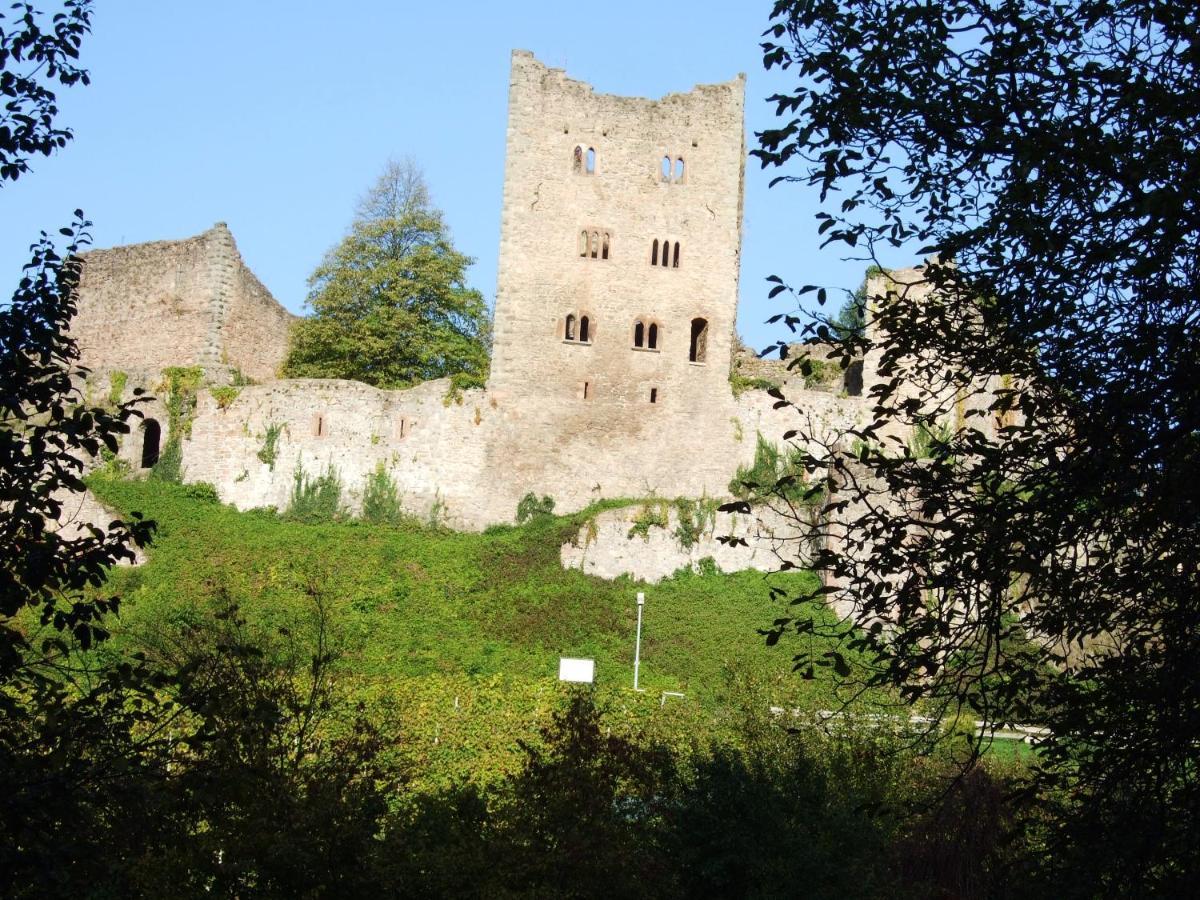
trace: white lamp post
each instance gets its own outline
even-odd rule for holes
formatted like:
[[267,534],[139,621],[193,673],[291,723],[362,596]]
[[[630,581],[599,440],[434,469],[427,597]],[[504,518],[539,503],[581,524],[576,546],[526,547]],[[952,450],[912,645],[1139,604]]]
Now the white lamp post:
[[645,596],[643,592],[637,592],[637,627],[635,649],[634,676],[633,687],[635,691],[642,690],[638,687],[640,663],[640,640],[642,625],[642,619],[645,600]]

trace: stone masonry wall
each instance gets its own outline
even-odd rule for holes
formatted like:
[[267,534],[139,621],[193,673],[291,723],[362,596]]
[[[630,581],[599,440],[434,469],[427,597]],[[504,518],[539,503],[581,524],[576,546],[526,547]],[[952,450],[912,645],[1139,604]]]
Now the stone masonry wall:
[[[644,535],[630,532],[644,507],[633,506],[604,511],[582,527],[573,541],[562,546],[560,556],[563,568],[577,568],[586,573],[611,580],[624,575],[656,584],[684,567],[697,572],[706,558],[724,573],[746,570],[778,571],[783,560],[801,564],[808,556],[797,523],[764,507],[749,515],[717,512],[691,546],[685,546],[678,536],[679,512],[672,506],[667,507],[666,527],[651,526]],[[717,540],[724,536],[743,538],[747,544],[734,546]]]
[[94,370],[156,373],[169,366],[198,365],[210,369],[232,366],[257,379],[274,378],[286,354],[292,316],[279,305],[244,264],[227,227],[221,222],[205,233],[185,240],[152,242],[85,253],[77,314],[71,329],[80,347],[82,364]]
[[[209,392],[201,394],[190,438],[184,441],[185,480],[214,483],[223,499],[241,508],[288,506],[297,470],[314,477],[333,468],[342,483],[347,511],[358,512],[367,478],[381,465],[392,477],[409,512],[461,528],[476,527],[503,518],[487,503],[487,494],[479,495],[488,408],[482,391],[465,392],[462,404],[444,402],[449,382],[444,380],[426,383],[405,391],[383,391],[357,382],[296,378],[245,387],[226,409],[220,409]],[[277,430],[274,462],[264,461],[270,430]]]

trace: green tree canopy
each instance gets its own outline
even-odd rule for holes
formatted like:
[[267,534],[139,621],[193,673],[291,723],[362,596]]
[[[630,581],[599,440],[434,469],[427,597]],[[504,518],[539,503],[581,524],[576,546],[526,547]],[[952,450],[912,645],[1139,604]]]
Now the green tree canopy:
[[[853,610],[851,640],[877,661],[869,680],[936,708],[993,722],[1036,720],[1051,729],[1039,755],[1038,794],[1051,808],[1046,869],[1056,882],[1037,896],[1184,896],[1200,875],[1200,668],[1200,480],[1200,293],[1200,119],[1196,114],[1200,7],[1143,0],[951,0],[918,4],[902,0],[779,0],[763,48],[766,67],[786,70],[793,82],[776,97],[779,125],[760,134],[759,159],[821,192],[820,234],[874,262],[889,247],[931,255],[919,273],[869,299],[870,329],[841,336],[846,357],[869,349],[874,334],[889,336],[879,355],[874,424],[850,431],[810,466],[835,484],[835,505],[856,540],[828,545],[811,534],[834,597]],[[885,422],[953,424],[920,455],[883,438]],[[838,663],[833,658],[798,660],[801,668]],[[830,326],[816,315],[810,334]]]
[[296,325],[284,376],[353,379],[384,388],[401,388],[434,378],[453,377],[456,387],[481,386],[486,378],[489,361],[490,320],[482,294],[466,285],[465,273],[473,260],[453,248],[441,213],[431,206],[424,181],[412,163],[391,163],[360,203],[349,235],[329,253],[310,278],[309,304],[313,314]]

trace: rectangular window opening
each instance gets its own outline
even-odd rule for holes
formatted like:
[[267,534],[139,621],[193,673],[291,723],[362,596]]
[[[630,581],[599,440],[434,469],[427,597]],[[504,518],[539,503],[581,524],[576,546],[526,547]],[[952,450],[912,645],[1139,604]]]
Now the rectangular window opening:
[[649,402],[653,404],[657,403],[658,393],[657,388],[651,388]]

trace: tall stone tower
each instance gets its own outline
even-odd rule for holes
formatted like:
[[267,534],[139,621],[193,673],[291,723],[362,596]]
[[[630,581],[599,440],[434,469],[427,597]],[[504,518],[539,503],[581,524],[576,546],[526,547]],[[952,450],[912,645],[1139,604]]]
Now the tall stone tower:
[[[548,442],[562,450],[551,459],[534,450],[541,472],[589,478],[566,447],[605,453],[605,469],[611,472],[610,457],[625,460],[626,484],[598,485],[607,497],[618,491],[672,490],[657,474],[696,448],[714,443],[709,424],[728,431],[728,375],[736,315],[744,167],[744,76],[655,100],[596,94],[593,88],[539,62],[526,50],[512,55],[506,159],[492,371],[489,390],[528,442]],[[508,473],[519,442],[515,437],[496,448]]]
[[743,111],[744,77],[655,100],[596,94],[590,86],[542,65],[528,51],[515,51],[512,58],[492,387],[499,392],[519,391],[532,382],[558,401],[586,400],[597,406],[644,406],[657,387],[655,402],[673,406],[716,394],[727,379],[737,300],[744,159]]

